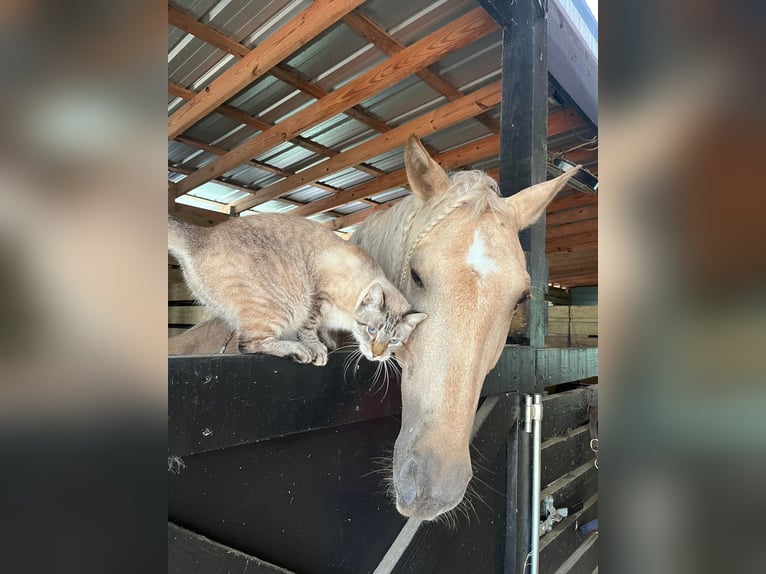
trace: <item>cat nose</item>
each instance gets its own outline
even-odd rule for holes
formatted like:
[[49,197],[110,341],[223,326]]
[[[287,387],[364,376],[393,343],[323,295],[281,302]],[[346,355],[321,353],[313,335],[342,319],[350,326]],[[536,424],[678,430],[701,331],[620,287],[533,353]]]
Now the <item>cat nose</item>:
[[385,352],[386,346],[380,343],[376,342],[375,341],[372,345],[372,351],[374,356],[379,356],[383,354]]

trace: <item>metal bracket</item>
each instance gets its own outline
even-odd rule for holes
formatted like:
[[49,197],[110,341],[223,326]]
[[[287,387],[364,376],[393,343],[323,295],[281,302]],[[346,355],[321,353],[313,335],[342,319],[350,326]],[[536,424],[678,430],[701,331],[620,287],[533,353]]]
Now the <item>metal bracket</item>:
[[560,522],[568,516],[568,508],[556,509],[554,506],[554,501],[552,496],[548,496],[543,499],[544,510],[547,518],[540,523],[540,535],[544,534],[552,530],[554,523]]
[[526,395],[523,415],[523,419],[525,424],[524,428],[525,432],[530,433],[532,432],[532,425],[533,421],[542,421],[543,417],[543,406],[541,402],[536,404],[532,402],[532,396]]

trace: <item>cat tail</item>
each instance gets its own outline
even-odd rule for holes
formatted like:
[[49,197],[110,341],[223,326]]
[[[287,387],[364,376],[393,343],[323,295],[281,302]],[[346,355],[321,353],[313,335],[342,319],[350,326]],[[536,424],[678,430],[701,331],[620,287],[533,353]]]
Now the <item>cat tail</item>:
[[194,226],[181,222],[169,215],[168,218],[168,250],[179,259],[188,257],[192,240],[197,228]]

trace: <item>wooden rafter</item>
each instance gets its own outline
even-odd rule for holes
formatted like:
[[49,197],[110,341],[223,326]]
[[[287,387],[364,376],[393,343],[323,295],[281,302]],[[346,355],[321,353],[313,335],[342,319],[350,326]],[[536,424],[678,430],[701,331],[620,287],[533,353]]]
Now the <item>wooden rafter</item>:
[[[293,212],[298,215],[308,215],[329,210],[340,205],[354,201],[358,201],[392,188],[407,185],[407,177],[406,172],[403,168],[370,181],[362,183],[333,195],[306,205]],[[446,169],[454,169],[496,155],[499,148],[499,139],[498,135],[492,135],[442,154],[434,155],[433,159]]]
[[[370,196],[407,183],[406,176],[403,170],[385,175],[307,205],[295,211],[296,214],[307,215],[328,210],[352,201],[358,201]],[[453,169],[497,155],[499,151],[499,139],[495,136],[490,136],[478,141],[461,147],[444,154],[435,154],[433,158],[446,169]],[[558,118],[564,111],[558,111],[552,114],[552,120],[549,125],[549,137],[555,137],[558,129],[564,129]],[[420,120],[414,120],[408,126],[416,133],[420,132],[421,124]],[[375,149],[367,152],[371,156],[383,153]],[[276,192],[280,189],[272,189],[270,185],[265,191]],[[312,175],[301,173],[304,178]],[[298,185],[299,181],[294,181],[292,185]],[[305,185],[306,181],[302,181],[299,185]],[[434,115],[440,115],[437,109]],[[443,112],[448,106],[441,108]]]
[[576,208],[563,210],[548,214],[547,219],[550,225],[555,225],[597,218],[598,214],[598,206],[596,202],[592,204]]
[[[400,52],[405,49],[404,45],[390,35],[373,21],[357,10],[350,12],[342,19],[344,23],[381,50],[390,56]],[[444,96],[451,102],[464,96],[459,90],[432,70],[426,67],[415,74],[436,91]],[[480,114],[476,119],[482,123],[492,131],[496,133],[500,130],[499,122],[487,114]]]
[[[211,45],[239,58],[245,58],[252,50],[232,38],[197,20],[171,3],[168,7],[168,22],[177,28],[202,40]],[[279,63],[269,70],[268,74],[317,99],[324,97],[328,92],[304,76],[298,71],[284,63]],[[387,124],[362,108],[355,106],[345,112],[350,116],[359,121],[380,132],[384,132],[391,128]]]
[[546,235],[547,239],[577,235],[582,233],[597,232],[598,230],[598,219],[590,219],[567,224],[547,226]]
[[248,198],[236,203],[235,207],[238,212],[288,192],[296,188],[313,182],[321,178],[355,164],[363,157],[374,157],[404,144],[411,133],[426,135],[475,116],[500,103],[500,83],[496,82],[456,101],[447,104],[423,115],[367,142],[349,150],[338,156],[301,172],[295,176],[269,186],[262,192],[257,193],[253,198]]
[[[260,131],[264,131],[273,127],[274,125],[249,114],[246,112],[228,104],[217,107],[215,111]],[[333,157],[341,153],[301,136],[296,136],[291,142],[312,152],[325,157]],[[168,90],[171,94],[186,100],[191,100],[197,93],[168,81]],[[378,176],[384,172],[366,163],[360,163],[356,168],[373,176]],[[178,141],[181,136],[174,138]]]
[[225,172],[245,161],[344,111],[450,53],[486,35],[496,29],[496,25],[481,8],[477,8],[427,36],[320,100],[287,118],[274,127],[261,133],[213,163],[202,168],[179,183],[179,191],[184,193]]
[[184,106],[170,116],[168,123],[168,138],[172,139],[204,117],[225,101],[252,83],[265,73],[333,24],[365,0],[317,0],[292,19],[215,80]]

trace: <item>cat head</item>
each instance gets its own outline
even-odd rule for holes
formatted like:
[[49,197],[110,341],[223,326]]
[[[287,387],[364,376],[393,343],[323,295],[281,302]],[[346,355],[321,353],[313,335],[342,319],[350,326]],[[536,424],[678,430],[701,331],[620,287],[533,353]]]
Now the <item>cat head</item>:
[[397,349],[404,345],[415,327],[428,315],[424,313],[409,312],[409,305],[401,294],[391,286],[387,294],[380,283],[372,283],[367,289],[363,295],[355,313],[356,324],[352,332],[354,337],[359,344],[361,352],[368,360],[377,361],[387,361]]

